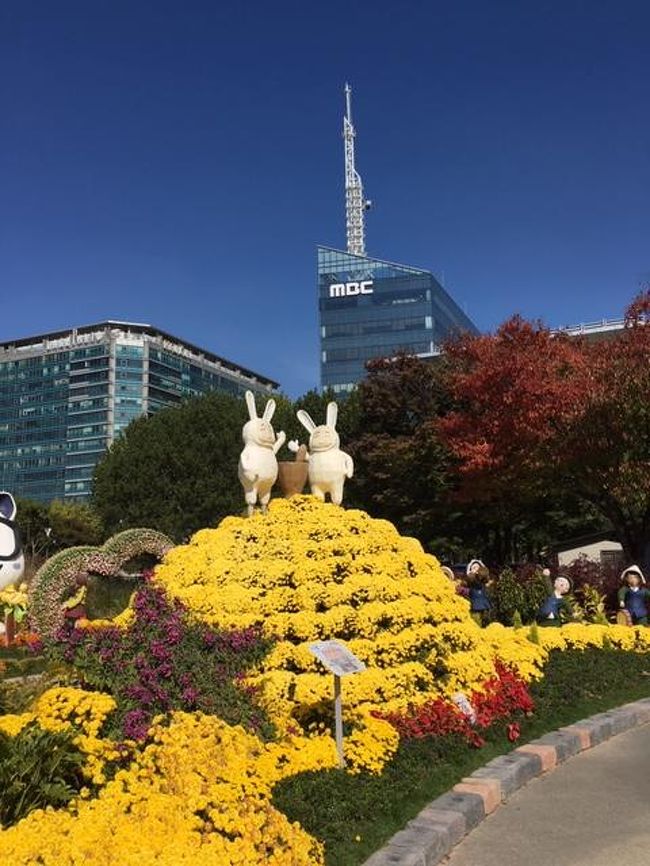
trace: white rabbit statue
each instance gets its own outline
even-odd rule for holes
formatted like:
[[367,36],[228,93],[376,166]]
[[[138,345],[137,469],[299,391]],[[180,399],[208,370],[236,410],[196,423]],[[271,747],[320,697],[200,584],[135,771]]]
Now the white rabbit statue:
[[271,494],[271,490],[277,478],[278,468],[276,454],[283,444],[287,435],[281,431],[276,438],[271,422],[276,406],[274,399],[267,400],[262,419],[257,416],[254,396],[251,391],[246,391],[245,396],[250,420],[244,426],[242,432],[244,447],[239,459],[238,476],[244,490],[249,516],[253,513],[255,504],[259,501],[265,513]]
[[20,534],[15,522],[16,512],[16,504],[12,494],[0,490],[0,590],[11,584],[20,580],[24,572],[24,558]]
[[[347,454],[339,449],[340,441],[336,428],[338,409],[336,402],[330,402],[327,407],[325,425],[317,426],[307,412],[301,409],[297,413],[298,419],[310,434],[308,460],[308,476],[312,494],[323,502],[328,493],[333,504],[341,505],[345,479],[353,476],[353,459]],[[292,451],[297,451],[299,446],[295,440],[288,444]]]

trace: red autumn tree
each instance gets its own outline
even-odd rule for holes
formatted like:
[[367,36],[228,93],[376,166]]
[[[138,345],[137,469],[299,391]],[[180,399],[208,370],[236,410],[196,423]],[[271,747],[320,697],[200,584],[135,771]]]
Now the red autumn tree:
[[543,327],[513,317],[493,335],[474,337],[467,335],[448,346],[450,361],[449,387],[457,408],[437,423],[439,431],[460,462],[464,496],[497,506],[508,498],[526,502],[549,490],[567,488],[595,507],[612,523],[628,557],[650,566],[650,326],[650,293],[644,291],[628,309],[625,328],[606,339],[592,342],[553,334]]

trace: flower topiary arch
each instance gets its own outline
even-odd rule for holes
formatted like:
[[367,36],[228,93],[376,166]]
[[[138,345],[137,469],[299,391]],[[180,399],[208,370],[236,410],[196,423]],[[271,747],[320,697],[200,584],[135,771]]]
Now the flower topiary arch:
[[105,576],[118,575],[123,565],[135,557],[147,554],[162,559],[166,553],[174,547],[173,541],[167,536],[155,530],[142,528],[132,528],[110,537],[102,547],[81,546],[66,549],[56,554],[46,561],[36,574],[29,590],[29,611],[32,625],[44,641],[52,640],[57,631],[63,625],[64,617],[61,602],[74,591],[78,578],[94,574]]

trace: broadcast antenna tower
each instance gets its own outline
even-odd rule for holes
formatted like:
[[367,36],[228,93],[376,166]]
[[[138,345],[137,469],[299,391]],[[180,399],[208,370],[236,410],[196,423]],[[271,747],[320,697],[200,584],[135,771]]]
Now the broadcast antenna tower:
[[346,109],[343,126],[345,162],[346,221],[347,239],[347,251],[353,255],[365,256],[365,238],[364,215],[371,205],[370,201],[364,198],[363,187],[361,178],[355,167],[355,158],[354,141],[356,133],[352,122],[351,101],[351,86],[346,82],[345,87]]

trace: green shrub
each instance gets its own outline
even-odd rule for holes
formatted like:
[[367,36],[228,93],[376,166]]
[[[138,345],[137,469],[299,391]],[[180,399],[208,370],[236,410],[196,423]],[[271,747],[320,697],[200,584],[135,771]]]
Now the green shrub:
[[31,723],[13,738],[0,732],[0,826],[6,828],[16,823],[34,809],[50,806],[61,807],[77,794],[83,784],[81,769],[84,758],[67,733],[43,731],[36,723]]
[[524,603],[521,611],[524,622],[529,623],[534,623],[538,612],[544,601],[552,593],[552,587],[550,579],[543,574],[541,569],[536,569],[528,580],[523,584],[524,596]]
[[493,593],[495,611],[497,619],[504,625],[509,626],[513,624],[515,613],[524,607],[524,591],[512,569],[506,568],[498,577]]

